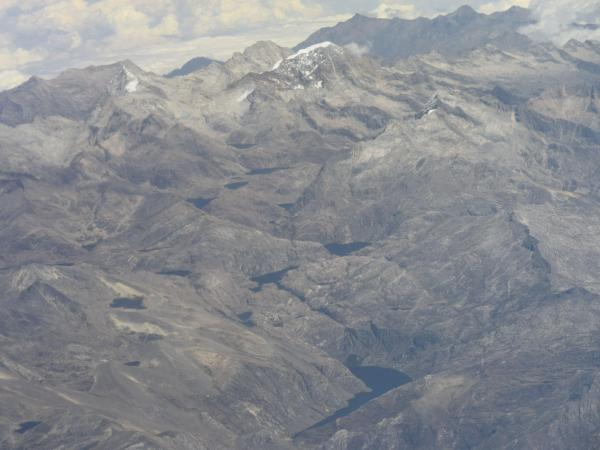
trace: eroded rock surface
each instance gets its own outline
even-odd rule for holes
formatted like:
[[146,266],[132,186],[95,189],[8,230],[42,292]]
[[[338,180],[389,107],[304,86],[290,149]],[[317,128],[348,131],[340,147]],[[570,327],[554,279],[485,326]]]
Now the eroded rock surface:
[[[34,79],[0,97],[0,448],[313,449],[543,449],[597,448],[600,401],[600,201],[600,103],[600,44],[572,41],[563,48],[533,42],[506,26],[512,15],[529,21],[520,9],[487,19],[463,9],[441,23],[473,30],[492,21],[511,36],[495,45],[488,35],[460,53],[425,52],[381,64],[380,54],[365,54],[331,43],[300,52],[262,42],[222,64],[212,64],[183,77],[165,78],[146,73],[129,62],[66,72],[53,81]],[[334,421],[322,422],[369,388],[354,373],[359,366],[392,369],[408,378]]]

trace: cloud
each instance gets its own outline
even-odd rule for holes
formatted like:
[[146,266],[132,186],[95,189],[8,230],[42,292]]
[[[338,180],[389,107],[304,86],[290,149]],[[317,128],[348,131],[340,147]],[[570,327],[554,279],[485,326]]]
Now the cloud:
[[362,56],[368,53],[369,53],[370,49],[369,46],[362,45],[356,43],[352,43],[345,45],[345,47],[349,51],[356,56]]
[[532,0],[529,5],[538,20],[537,24],[527,27],[523,31],[538,39],[543,40],[549,39],[560,45],[571,39],[576,39],[582,41],[589,40],[600,40],[600,3],[596,0]]
[[514,6],[519,6],[525,8],[529,7],[530,0],[504,0],[500,1],[491,2],[483,4],[479,7],[479,11],[486,14],[491,14],[500,11],[504,11]]
[[599,0],[436,0],[145,0],[0,0],[0,70],[3,74],[3,87],[11,80],[17,82],[28,75],[53,76],[66,68],[108,63],[129,58],[144,68],[161,73],[181,64],[194,56],[205,56],[224,59],[260,39],[271,39],[282,45],[293,46],[317,29],[347,19],[356,12],[370,13],[378,17],[396,17],[413,18],[420,15],[431,16],[451,11],[466,2],[488,14],[515,5],[526,6],[530,2],[540,20],[540,25],[527,30],[533,35],[563,40],[573,37],[580,39],[599,38],[597,31],[584,27],[573,27],[573,23],[584,25],[598,23]]
[[22,83],[28,79],[28,76],[16,70],[6,70],[4,71],[0,71],[0,91],[11,88]]
[[268,24],[281,23],[297,20],[313,19],[324,15],[324,10],[317,1],[293,0],[203,0],[168,0],[172,6],[171,10],[175,15],[180,26],[181,35],[187,38],[201,34],[217,35],[234,32],[238,33]]
[[454,11],[464,4],[468,4],[483,13],[488,14],[500,11],[505,11],[513,6],[528,7],[531,0],[437,0],[430,1],[409,0],[381,0],[374,8],[369,11],[371,15],[380,18],[391,18],[398,17],[408,19],[413,19],[419,17],[428,17],[432,18],[440,14],[445,14]]
[[[159,71],[166,70],[194,56],[202,55],[222,58],[253,43],[249,40],[255,36],[279,38],[289,44],[289,36],[297,37],[298,42],[318,27],[334,24],[322,19],[328,17],[326,10],[315,0],[72,0],[1,0],[0,5],[0,70],[17,72],[6,72],[4,86],[11,80],[19,80],[15,73],[52,76],[69,67],[108,63],[120,59],[131,58],[146,68]],[[307,34],[298,36],[298,29]],[[181,48],[187,48],[187,54],[183,54]],[[198,47],[192,48],[189,43],[195,43]],[[271,36],[264,36],[267,30]]]
[[19,48],[12,50],[5,47],[0,44],[0,70],[5,70],[14,69],[15,67],[22,66],[28,63],[41,60],[43,56],[35,52],[26,50]]
[[405,3],[401,1],[390,0],[383,1],[374,9],[370,12],[376,17],[389,19],[395,17],[399,17],[407,19],[411,19],[418,16],[416,6],[413,4]]

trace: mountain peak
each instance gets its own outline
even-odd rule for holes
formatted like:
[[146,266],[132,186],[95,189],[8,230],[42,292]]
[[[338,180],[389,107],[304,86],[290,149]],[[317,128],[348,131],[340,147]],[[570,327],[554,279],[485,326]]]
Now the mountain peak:
[[356,13],[351,19],[348,20],[351,22],[358,22],[371,20],[372,18],[369,17],[361,14],[360,13]]
[[36,117],[61,116],[69,119],[78,120],[84,117],[88,117],[95,108],[114,95],[122,95],[137,92],[143,84],[143,80],[147,75],[143,70],[129,60],[125,60],[109,65],[90,66],[82,69],[67,69],[54,79],[46,80],[36,77],[32,77],[25,83],[13,89],[0,93],[0,122],[12,126],[32,122]]
[[299,50],[295,53],[285,58],[280,60],[273,66],[272,70],[277,71],[294,80],[294,86],[307,86],[322,87],[323,83],[322,72],[327,70],[323,66],[331,62],[332,57],[344,53],[342,48],[329,41],[324,41]]
[[264,41],[259,41],[248,47],[243,52],[244,56],[251,57],[261,53],[268,52],[278,51],[283,47],[281,47],[272,41],[268,40],[262,40]]
[[144,70],[142,69],[129,59],[126,59],[121,61],[117,64],[119,65],[125,70],[137,75],[140,75],[144,73]]
[[289,50],[283,48],[271,41],[260,41],[245,49],[242,55],[245,59],[261,65],[266,64],[271,65],[289,53]]
[[470,6],[468,5],[464,5],[460,7],[453,13],[449,15],[452,15],[450,16],[467,17],[475,17],[480,15],[479,13]]
[[294,59],[300,56],[308,54],[319,49],[325,48],[333,46],[337,46],[335,44],[330,41],[322,41],[324,42],[317,43],[305,48],[304,48],[289,56],[285,59],[291,60],[289,59]]
[[223,68],[238,79],[249,73],[261,73],[272,70],[273,65],[288,56],[291,52],[291,50],[280,46],[271,41],[260,41],[246,48],[243,52],[235,52],[232,57],[223,64]]
[[170,78],[181,77],[200,70],[214,63],[221,64],[219,61],[210,58],[204,57],[195,57],[188,61],[182,66],[180,68],[173,70],[165,75],[166,78]]
[[16,87],[18,88],[22,88],[31,87],[44,83],[45,81],[44,79],[36,75],[32,75],[27,81]]

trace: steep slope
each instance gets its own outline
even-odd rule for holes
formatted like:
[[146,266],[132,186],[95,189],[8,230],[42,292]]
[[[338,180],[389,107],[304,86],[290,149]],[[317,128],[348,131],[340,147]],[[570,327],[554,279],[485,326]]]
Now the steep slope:
[[88,115],[104,101],[115,95],[135,91],[139,83],[138,77],[142,71],[131,62],[127,61],[108,66],[92,67],[84,71],[78,70],[70,70],[65,72],[59,77],[53,80],[47,81],[34,77],[24,84],[12,90],[0,92],[0,122],[12,126],[31,122],[37,117],[46,117],[51,115],[60,116],[70,119],[79,119]]

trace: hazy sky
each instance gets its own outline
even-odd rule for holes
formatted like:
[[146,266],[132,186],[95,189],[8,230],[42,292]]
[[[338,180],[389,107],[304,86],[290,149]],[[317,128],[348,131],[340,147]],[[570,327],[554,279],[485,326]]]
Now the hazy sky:
[[532,8],[541,20],[533,32],[559,40],[565,40],[570,37],[600,39],[600,31],[572,30],[571,23],[600,23],[600,0],[594,0],[311,0],[0,0],[0,89],[11,87],[25,80],[31,75],[52,76],[66,68],[108,63],[128,58],[147,70],[163,73],[195,56],[207,56],[223,59],[261,39],[269,39],[286,46],[295,45],[317,29],[346,19],[357,12],[380,17],[399,17],[431,16],[451,11],[465,3],[485,13],[506,9],[515,4]]

